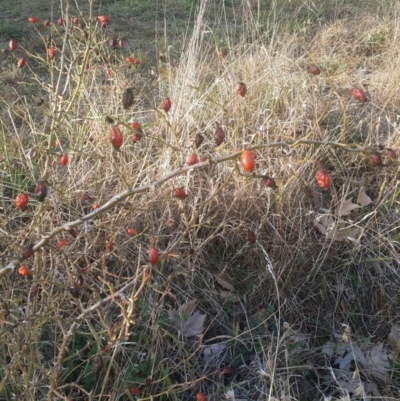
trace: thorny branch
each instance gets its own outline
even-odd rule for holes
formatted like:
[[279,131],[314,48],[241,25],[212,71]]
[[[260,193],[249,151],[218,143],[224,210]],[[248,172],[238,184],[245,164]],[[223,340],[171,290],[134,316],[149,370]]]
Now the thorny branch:
[[[111,209],[117,205],[122,201],[132,195],[145,192],[163,184],[173,178],[189,171],[203,168],[213,163],[217,164],[236,159],[240,156],[242,150],[222,156],[216,157],[210,155],[209,161],[202,162],[192,166],[188,166],[180,168],[166,175],[150,184],[125,190],[112,197],[110,200],[95,210],[73,221],[60,225],[41,238],[35,245],[33,249],[34,253],[44,247],[49,240],[61,232],[70,230],[72,228],[92,219],[96,216],[106,211]],[[293,141],[286,141],[256,145],[248,149],[251,150],[257,150],[275,147],[286,147],[295,146],[303,144],[307,145],[318,145],[336,147],[343,149],[349,152],[357,152],[362,153],[366,150],[361,147],[351,147],[345,144],[327,141],[309,140],[295,140]],[[13,259],[0,270],[0,278],[13,271],[19,263],[19,259]]]

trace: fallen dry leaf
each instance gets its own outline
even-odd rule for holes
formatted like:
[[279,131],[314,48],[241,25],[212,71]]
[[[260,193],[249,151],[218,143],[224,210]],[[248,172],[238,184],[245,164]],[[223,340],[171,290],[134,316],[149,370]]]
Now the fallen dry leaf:
[[388,379],[388,370],[390,366],[388,354],[383,348],[383,343],[378,344],[374,346],[367,351],[365,353],[367,361],[367,367],[371,375],[378,379],[383,380]]
[[207,315],[203,315],[198,311],[192,314],[192,312],[196,304],[197,299],[195,299],[183,305],[179,309],[171,310],[168,313],[172,324],[178,331],[182,330],[184,336],[189,337],[196,336],[202,333],[205,319]]
[[234,288],[232,284],[232,280],[230,276],[224,271],[217,275],[216,277],[216,281],[224,288],[230,291],[234,291]]
[[330,357],[332,357],[334,354],[336,350],[336,344],[333,342],[329,341],[322,347],[321,352],[321,353],[326,355]]
[[197,301],[197,299],[194,299],[182,305],[181,306],[179,309],[179,313],[183,314],[181,315],[185,315],[189,316],[193,311]]
[[364,207],[368,205],[373,202],[370,197],[366,194],[364,186],[361,186],[359,191],[357,199],[357,203]]
[[206,358],[210,359],[212,358],[219,355],[226,347],[226,344],[220,343],[216,343],[218,344],[213,344],[209,346],[205,347],[204,346],[203,353],[205,357]]
[[362,383],[359,377],[358,377],[351,372],[345,371],[338,369],[333,369],[335,376],[336,381],[339,386],[340,386],[342,390],[346,390],[351,394],[355,394],[359,393],[360,389],[362,392]]
[[350,371],[354,361],[360,364],[365,365],[367,364],[367,360],[364,354],[359,346],[355,343],[350,344],[348,343],[341,343],[337,345],[336,351],[337,355],[333,365],[343,371]]
[[315,225],[317,229],[329,239],[336,241],[340,241],[349,238],[354,238],[358,236],[360,232],[360,229],[354,226],[346,226],[345,221],[340,221],[336,222],[331,215],[324,214],[316,215],[315,221]]
[[316,219],[315,220],[316,228],[323,234],[328,236],[329,235],[336,229],[336,224],[332,216],[324,214],[325,215],[317,215]]
[[339,205],[337,209],[337,215],[340,217],[346,216],[350,215],[353,210],[361,207],[357,204],[353,203],[351,199],[347,199],[347,200],[342,201]]
[[202,315],[199,311],[196,311],[189,319],[184,326],[184,333],[183,333],[186,337],[190,337],[199,335],[203,332],[205,319],[206,319],[206,315]]

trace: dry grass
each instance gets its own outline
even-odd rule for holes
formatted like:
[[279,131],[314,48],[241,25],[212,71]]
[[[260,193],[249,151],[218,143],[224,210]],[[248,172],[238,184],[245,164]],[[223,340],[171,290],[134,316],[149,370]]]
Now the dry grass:
[[[366,3],[361,11],[351,2],[325,2],[325,8],[302,2],[274,2],[268,15],[252,1],[252,9],[235,2],[228,8],[218,2],[203,2],[196,11],[193,28],[169,46],[165,35],[164,51],[155,68],[153,56],[161,50],[141,51],[142,66],[134,67],[124,62],[132,47],[112,52],[108,46],[107,35],[93,22],[91,42],[83,40],[79,29],[73,29],[62,56],[63,29],[51,27],[58,52],[55,61],[47,60],[42,40],[25,41],[24,48],[31,53],[25,69],[15,69],[15,54],[1,62],[0,251],[3,263],[0,285],[2,304],[0,334],[0,393],[3,399],[72,400],[195,399],[196,392],[203,392],[209,400],[318,400],[343,398],[346,390],[330,377],[333,360],[320,351],[325,344],[342,336],[344,324],[351,329],[353,344],[385,343],[392,324],[399,323],[399,162],[388,157],[385,147],[400,151],[398,126],[398,5],[382,1]],[[196,298],[195,310],[207,315],[201,337],[186,337],[175,328],[169,312]],[[316,230],[315,217],[324,212],[357,230],[338,242]],[[375,399],[398,400],[399,373],[395,365],[385,380],[375,381],[381,395]],[[374,202],[341,218],[335,216],[342,201],[350,198],[356,203],[361,186]],[[118,123],[126,138],[120,152],[113,150],[107,137],[112,126],[104,121],[109,115]],[[237,163],[242,149],[251,148],[257,158],[255,171],[247,175]],[[18,256],[28,243],[36,244],[34,256],[23,262],[32,271],[28,277],[18,276]],[[317,160],[329,171],[333,183],[329,191],[320,190],[314,179]],[[44,203],[36,202],[33,191],[38,180],[45,180],[49,193]],[[121,98],[125,87],[134,87],[135,103],[128,111],[122,109]],[[137,144],[132,141],[129,121],[140,121],[145,134]],[[365,89],[369,101],[361,105],[350,96],[354,85]],[[14,200],[20,192],[29,193],[30,203],[23,211],[16,210]],[[162,255],[156,266],[148,266],[147,251],[155,245]],[[227,135],[223,145],[215,147],[214,132],[218,123]],[[379,149],[385,166],[372,166],[367,155]],[[194,151],[208,160],[187,168],[186,159]],[[166,95],[172,99],[172,110],[165,114],[158,106]],[[243,99],[234,90],[238,81],[246,82],[248,93]],[[172,195],[174,187],[183,187],[188,197],[180,201]],[[277,189],[266,188],[261,176],[275,177]],[[211,345],[225,346],[216,357],[206,357]],[[322,74],[314,77],[306,72],[312,63],[320,66]],[[206,138],[197,150],[193,144],[197,132]],[[256,244],[245,241],[248,229],[256,233]],[[58,165],[61,153],[69,154],[68,166]],[[229,49],[226,58],[217,57],[216,47]],[[42,107],[35,106],[32,99],[40,95],[44,100]],[[118,21],[110,20],[110,32],[118,32]],[[225,365],[233,368],[231,376],[223,373]],[[371,399],[366,395],[352,395],[351,399]],[[68,72],[59,74],[61,59]],[[114,52],[115,60],[109,65],[105,60]],[[67,245],[59,249],[58,242],[66,238]],[[111,78],[104,74],[108,65],[112,71]],[[127,228],[134,228],[136,235],[127,235]]]

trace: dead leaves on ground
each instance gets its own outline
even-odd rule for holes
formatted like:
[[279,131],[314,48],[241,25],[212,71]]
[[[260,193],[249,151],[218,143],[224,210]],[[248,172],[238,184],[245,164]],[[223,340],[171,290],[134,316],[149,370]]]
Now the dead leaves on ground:
[[381,396],[376,383],[386,382],[390,378],[391,370],[390,360],[394,357],[386,348],[382,342],[378,344],[363,344],[340,342],[336,344],[333,342],[327,342],[320,352],[330,358],[335,357],[330,373],[331,378],[342,392],[351,396],[358,397],[363,396],[365,401],[371,401]]
[[204,324],[206,316],[197,311],[193,313],[197,300],[195,299],[182,305],[179,309],[171,310],[169,312],[169,318],[172,324],[183,336],[188,338],[197,336],[201,335],[204,329]]
[[353,211],[368,206],[373,202],[370,197],[366,194],[364,186],[361,186],[358,193],[357,199],[357,203],[353,202],[352,198],[344,199],[337,205],[335,213],[317,214],[314,220],[315,226],[320,233],[326,236],[326,238],[334,241],[351,240],[355,240],[361,233],[361,228],[355,224],[342,218],[350,216]]
[[315,225],[319,232],[325,235],[327,239],[330,239],[336,241],[341,241],[345,239],[352,239],[356,238],[360,234],[361,230],[360,228],[354,225],[346,223],[344,220],[335,220],[332,215],[324,214],[318,214],[314,221]]
[[358,203],[363,207],[367,206],[373,202],[371,198],[366,194],[364,185],[362,186],[359,191],[359,193],[357,199],[357,203]]

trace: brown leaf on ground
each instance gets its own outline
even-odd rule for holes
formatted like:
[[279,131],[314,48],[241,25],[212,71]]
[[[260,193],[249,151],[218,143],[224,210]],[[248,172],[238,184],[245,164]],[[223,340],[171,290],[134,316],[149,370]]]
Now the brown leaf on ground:
[[321,215],[321,214],[316,217],[315,221],[315,225],[319,232],[326,235],[327,239],[331,239],[335,241],[341,241],[347,239],[348,237],[353,238],[357,237],[361,230],[357,227],[349,225],[346,226],[345,222],[341,220],[336,222],[331,215],[325,214]]
[[180,331],[182,330],[182,334],[186,337],[191,337],[199,335],[203,332],[206,315],[203,315],[198,311],[192,314],[197,300],[195,299],[183,305],[179,309],[171,310],[169,312],[169,317],[173,326]]
[[337,215],[340,217],[346,216],[350,215],[353,210],[356,209],[360,208],[361,207],[357,204],[353,203],[351,199],[348,199],[343,201],[338,205],[337,210]]
[[204,324],[206,317],[206,315],[202,315],[199,311],[196,311],[189,319],[184,326],[184,334],[186,337],[190,337],[195,336],[202,334],[204,328]]
[[364,207],[368,205],[373,202],[370,197],[366,194],[365,189],[365,187],[361,186],[359,192],[357,199],[357,203],[361,205],[361,207]]
[[234,289],[231,278],[226,271],[223,271],[216,276],[216,281],[224,288],[230,291],[234,291]]
[[388,369],[390,369],[390,364],[388,354],[384,348],[384,343],[379,344],[375,345],[367,351],[365,353],[367,361],[367,367],[370,374],[374,377],[381,380],[386,380],[388,377]]

